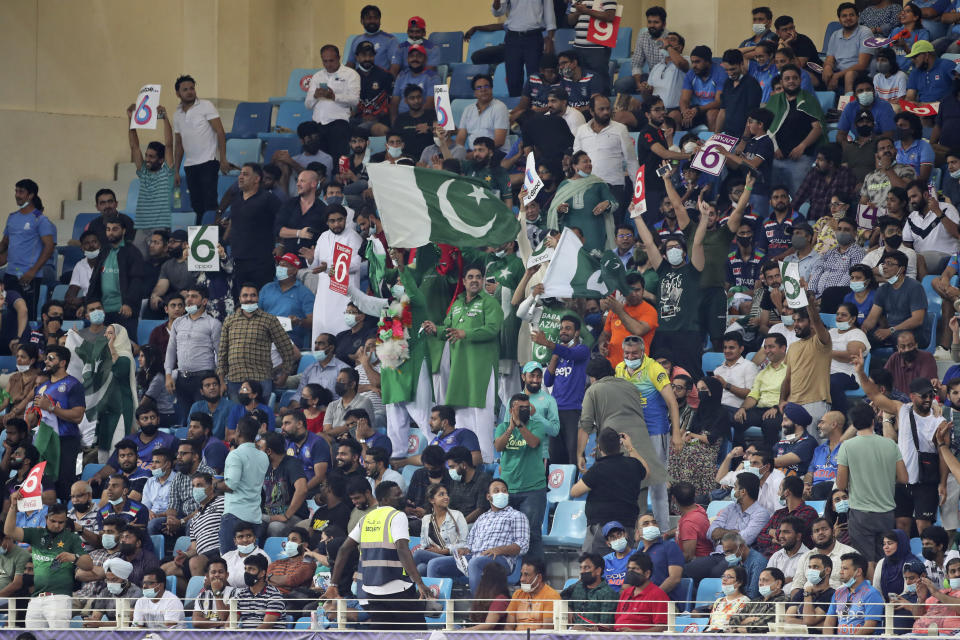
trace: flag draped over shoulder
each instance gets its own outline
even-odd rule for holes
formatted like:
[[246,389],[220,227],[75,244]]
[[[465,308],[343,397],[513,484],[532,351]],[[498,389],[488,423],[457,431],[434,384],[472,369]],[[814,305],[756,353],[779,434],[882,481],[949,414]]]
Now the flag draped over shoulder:
[[369,179],[389,246],[399,248],[417,248],[430,242],[450,244],[459,247],[474,247],[497,246],[516,239],[520,229],[520,224],[510,209],[480,181],[444,171],[385,163],[367,165]]
[[51,412],[42,411],[33,443],[40,454],[40,459],[48,462],[44,470],[44,477],[54,481],[58,479],[60,464],[60,448],[58,420]]
[[79,426],[85,444],[93,444],[93,433],[98,430],[98,417],[102,409],[102,405],[112,380],[112,359],[107,339],[102,336],[93,341],[85,341],[76,331],[68,331],[66,345],[72,355],[67,372],[82,382],[84,389],[86,405],[84,416]]
[[630,291],[626,283],[626,271],[623,264],[613,251],[607,250],[598,258],[589,254],[584,248],[580,240],[569,228],[564,228],[543,280],[544,296],[562,298],[598,298],[609,295],[618,290],[626,296]]

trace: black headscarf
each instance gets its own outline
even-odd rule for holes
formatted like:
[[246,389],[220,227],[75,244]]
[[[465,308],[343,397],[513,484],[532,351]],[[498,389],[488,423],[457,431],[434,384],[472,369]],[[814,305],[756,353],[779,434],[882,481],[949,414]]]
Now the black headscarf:
[[694,433],[701,434],[707,434],[710,443],[714,444],[729,432],[729,420],[727,411],[721,404],[723,389],[721,384],[714,376],[708,376],[703,379],[710,393],[702,391],[699,394],[700,400],[699,405],[690,423],[689,430]]

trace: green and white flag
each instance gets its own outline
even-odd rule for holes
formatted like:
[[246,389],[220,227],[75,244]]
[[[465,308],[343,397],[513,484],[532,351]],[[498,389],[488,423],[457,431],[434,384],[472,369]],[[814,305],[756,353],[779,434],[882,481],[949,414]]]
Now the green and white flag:
[[[107,339],[101,335],[93,341],[86,341],[75,331],[68,331],[66,345],[72,356],[66,372],[82,382],[85,395],[85,414],[79,425],[84,444],[88,446],[98,443],[104,450],[111,450],[114,443],[133,430],[133,416],[124,416],[120,407],[106,407],[104,401],[113,378],[112,370],[113,362]],[[135,387],[131,376],[130,383],[136,398]],[[109,417],[105,420],[100,418],[102,413]]]
[[368,263],[368,276],[371,288],[375,295],[381,295],[381,287],[384,278],[386,267],[386,254],[381,242],[377,237],[369,237],[365,252],[365,257]]
[[510,208],[479,180],[468,178],[444,171],[385,163],[375,163],[366,166],[369,179],[389,246],[400,248],[417,248],[430,242],[450,244],[461,248],[497,246],[516,239],[521,226]]
[[625,294],[630,293],[626,282],[626,272],[622,262],[612,251],[605,251],[599,258],[591,255],[584,249],[580,239],[568,228],[564,228],[543,280],[544,296],[562,298],[598,298],[610,295],[617,290]]

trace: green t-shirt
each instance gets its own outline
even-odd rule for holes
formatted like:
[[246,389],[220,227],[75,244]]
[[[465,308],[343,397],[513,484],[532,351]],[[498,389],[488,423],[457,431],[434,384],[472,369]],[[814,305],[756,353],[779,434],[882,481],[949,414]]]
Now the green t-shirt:
[[13,580],[15,576],[24,574],[27,562],[30,560],[30,553],[14,544],[10,551],[0,557],[0,589],[6,588]]
[[[704,259],[704,267],[700,281],[700,288],[723,287],[725,283],[727,258],[735,235],[725,224],[715,229],[706,231],[703,243]],[[684,232],[688,239],[688,245],[692,245],[693,234],[697,227],[692,223],[685,228]]]
[[588,253],[593,251],[602,252],[606,249],[607,235],[605,225],[605,219],[603,215],[594,215],[593,211],[601,202],[608,201],[612,203],[611,212],[619,205],[608,186],[604,181],[592,185],[567,201],[570,207],[568,212],[560,216],[561,227],[576,227],[580,229],[584,238],[584,247]]
[[664,259],[656,272],[659,277],[658,310],[659,324],[658,331],[699,331],[699,307],[701,284],[701,273],[688,262],[678,268],[674,268]]
[[859,435],[843,442],[837,455],[837,464],[849,467],[848,491],[850,508],[861,512],[882,513],[892,511],[895,507],[894,492],[897,462],[903,458],[896,441],[874,434],[865,436]]
[[101,277],[101,301],[105,312],[119,312],[122,306],[122,298],[119,281],[118,250],[118,246],[110,249],[107,257],[104,262]]
[[644,286],[646,291],[651,292],[657,295],[659,290],[659,284],[660,278],[656,271],[656,270],[649,268],[641,274],[644,280]]
[[83,548],[80,537],[66,529],[55,537],[45,528],[25,528],[23,541],[31,546],[34,569],[34,594],[49,593],[72,596],[75,564],[68,562],[54,560],[62,551],[80,556],[88,554]]
[[488,164],[481,166],[469,161],[464,161],[461,166],[464,176],[477,178],[483,181],[488,189],[494,192],[497,197],[501,199],[512,196],[509,181],[509,176],[505,170],[497,163],[492,165]]
[[[510,436],[505,448],[500,455],[501,476],[507,483],[511,492],[531,491],[546,488],[546,481],[543,466],[541,447],[533,447],[527,446],[526,441],[519,429],[514,429]],[[546,436],[543,422],[535,415],[529,420],[528,430],[542,442]],[[505,421],[496,428],[494,438],[498,438],[506,432],[510,421]]]

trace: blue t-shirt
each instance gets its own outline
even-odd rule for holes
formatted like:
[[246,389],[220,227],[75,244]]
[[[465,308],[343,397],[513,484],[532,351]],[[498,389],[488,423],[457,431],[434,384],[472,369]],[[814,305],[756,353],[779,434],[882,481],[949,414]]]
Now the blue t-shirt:
[[408,85],[412,84],[421,88],[425,100],[434,95],[434,86],[443,83],[435,71],[430,69],[426,69],[419,74],[413,74],[410,69],[405,69],[398,73],[394,87],[393,96],[399,97],[398,113],[407,113],[410,109],[403,98],[404,92],[404,88]]
[[21,276],[36,264],[42,252],[43,245],[42,237],[50,236],[56,244],[56,231],[52,222],[44,215],[43,211],[35,209],[29,213],[24,213],[17,211],[9,214],[4,233],[8,241],[6,274]]
[[[391,59],[391,65],[396,64],[403,70],[408,68],[407,59],[409,49],[411,45],[408,40],[399,41],[393,52]],[[439,63],[440,48],[426,37],[421,44],[426,49],[427,55],[426,66],[433,67],[437,67]]]
[[[172,434],[161,431],[158,431],[153,439],[148,443],[144,444],[140,438],[139,431],[131,434],[126,438],[136,444],[138,451],[138,468],[151,475],[152,467],[152,453],[155,448],[165,448],[169,449],[175,453],[179,445],[178,439]],[[107,464],[114,469],[120,469],[117,452],[115,450],[108,460]]]
[[839,443],[832,451],[829,447],[829,442],[826,441],[815,448],[813,456],[807,470],[812,472],[813,480],[813,484],[817,484],[821,482],[833,482],[836,477],[838,463],[837,458],[840,447],[843,443]]
[[779,74],[776,66],[771,60],[766,67],[761,67],[756,61],[752,60],[749,63],[748,74],[756,79],[763,91],[761,101],[764,104],[768,102],[770,97],[773,81]]
[[[893,131],[896,127],[894,119],[895,113],[889,103],[883,100],[876,99],[870,108],[874,121],[874,134]],[[843,131],[851,132],[856,136],[855,120],[856,116],[860,109],[859,103],[854,99],[844,107],[838,125],[838,130]]]
[[936,60],[931,69],[927,70],[913,69],[908,78],[907,87],[908,91],[912,89],[917,91],[917,101],[924,103],[940,101],[951,92],[955,68],[954,62],[942,58]]
[[[227,430],[235,430],[239,419],[250,414],[243,405],[237,404],[230,410],[227,420]],[[268,431],[276,431],[275,418],[273,411],[266,405],[258,403],[256,408],[262,411],[267,415],[268,421]]]
[[798,475],[802,476],[806,473],[817,446],[817,441],[811,436],[805,435],[797,439],[789,440],[785,439],[778,442],[774,449],[774,453],[775,457],[783,456],[791,453],[796,454],[800,459],[800,463],[787,466],[784,471],[786,475]]
[[213,423],[213,436],[221,440],[224,438],[229,416],[231,411],[237,404],[227,397],[222,397],[214,411],[211,415],[207,401],[202,399],[194,403],[190,408],[190,413],[203,413],[211,416]]
[[223,441],[211,436],[208,441],[202,452],[202,457],[204,462],[218,473],[222,475],[226,457],[229,453],[229,449]]
[[868,293],[863,303],[859,303],[855,298],[853,292],[849,293],[844,297],[843,302],[852,304],[856,306],[858,310],[858,320],[861,324],[866,319],[873,305],[874,297],[876,290],[871,290]]
[[347,56],[346,61],[349,63],[355,63],[356,59],[356,46],[365,41],[369,42],[374,45],[375,53],[374,64],[383,69],[388,69],[395,49],[398,45],[398,40],[392,33],[388,33],[381,30],[373,34],[367,33],[358,34],[351,43],[350,50],[346,52]]
[[331,461],[329,443],[323,438],[314,433],[308,431],[304,442],[301,446],[290,440],[286,440],[286,455],[296,458],[302,463],[304,473],[308,482],[315,476],[314,464],[325,462],[329,465]]
[[438,435],[428,444],[439,446],[446,452],[457,446],[463,446],[472,452],[481,450],[476,434],[471,430],[464,428],[457,428],[448,435],[442,437]]
[[903,149],[901,140],[896,140],[895,145],[897,154],[896,159],[897,163],[910,165],[919,176],[921,164],[934,164],[935,153],[928,141],[924,139],[917,139],[909,148]]
[[[669,577],[669,566],[684,566],[685,560],[682,552],[674,539],[657,542],[645,550],[640,545],[635,551],[644,551],[651,559],[653,566],[650,581],[659,586]],[[676,601],[682,599],[684,595],[679,584],[668,594],[671,600]]]
[[617,558],[615,552],[611,552],[603,557],[604,561],[604,570],[603,577],[614,591],[619,593],[622,588],[624,579],[627,571],[627,564],[631,554],[629,553],[621,559]]
[[539,74],[531,74],[523,85],[522,95],[530,100],[531,107],[544,108],[547,106],[547,100],[549,92],[552,88],[562,86],[559,78],[552,84],[547,83]]
[[875,628],[874,635],[882,634],[884,626],[884,600],[881,593],[864,581],[852,594],[846,587],[837,588],[826,616],[837,616],[837,635],[855,635],[858,628],[864,625],[867,620],[874,620],[878,623]]
[[[70,375],[56,382],[46,382],[37,386],[34,395],[48,395],[55,405],[63,409],[70,409],[80,406],[85,407],[85,394],[82,382]],[[58,432],[61,437],[79,437],[80,433],[78,424],[58,418]]]
[[377,432],[365,441],[368,450],[374,448],[379,448],[384,449],[387,453],[388,457],[392,457],[392,442],[388,436],[379,432]]
[[710,71],[706,78],[700,78],[692,68],[685,76],[683,83],[683,90],[689,90],[693,92],[693,97],[690,102],[691,106],[695,106],[704,105],[714,101],[717,92],[722,90],[728,76],[720,64],[713,63],[711,67]]
[[563,87],[568,92],[568,105],[577,109],[581,109],[589,105],[590,96],[597,92],[596,85],[596,80],[593,74],[586,73],[582,76],[580,80],[575,81],[561,78],[560,82]]
[[[266,312],[272,315],[286,317],[293,316],[303,319],[313,313],[315,295],[304,285],[299,281],[295,281],[293,286],[285,292],[276,280],[263,286],[259,295],[259,305]],[[300,346],[305,346],[305,340],[309,335],[308,331],[301,327],[295,327],[288,334],[295,343]]]

